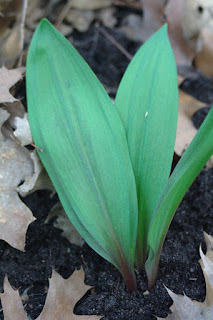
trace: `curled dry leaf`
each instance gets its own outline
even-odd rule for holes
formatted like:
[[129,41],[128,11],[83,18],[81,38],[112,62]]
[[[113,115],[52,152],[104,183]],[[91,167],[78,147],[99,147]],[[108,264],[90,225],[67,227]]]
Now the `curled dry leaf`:
[[[201,259],[200,262],[205,278],[206,282],[206,300],[202,303],[196,301],[192,301],[189,297],[185,296],[177,295],[170,290],[166,288],[170,296],[173,300],[174,304],[171,308],[173,310],[172,314],[165,318],[167,320],[212,320],[213,310],[213,238],[205,233],[204,233],[206,244],[207,242],[207,252],[205,256],[200,248]],[[163,320],[163,318],[156,318],[159,320]]]
[[53,225],[57,228],[64,230],[62,234],[70,243],[75,244],[81,247],[82,247],[85,242],[73,225],[69,219],[62,206],[61,203],[57,203],[52,209],[49,214],[46,220],[46,222],[47,222],[54,217],[58,217],[57,218]]
[[213,305],[213,237],[204,232],[204,236],[207,248],[206,255],[204,255],[201,248],[200,249],[200,254],[201,258],[199,261],[200,264],[203,271],[206,284],[206,297],[205,302],[206,306],[210,306]]
[[84,32],[87,31],[90,25],[94,19],[95,17],[95,12],[91,10],[85,10],[75,9],[71,9],[68,13],[65,20],[69,23],[80,32]]
[[[184,9],[185,0],[170,0],[165,8],[165,13],[167,18],[168,24],[169,35],[170,39],[174,52],[177,64],[180,65],[191,65],[193,59],[195,55],[196,54],[195,49],[190,46],[187,40],[183,35],[182,24],[182,20]],[[190,12],[189,10],[188,15]]]
[[[0,131],[0,238],[8,243],[15,248],[20,250],[24,250],[26,233],[29,224],[35,220],[30,210],[20,199],[17,193],[17,188],[20,183],[33,174],[33,164],[28,150],[22,147],[15,142],[4,137]],[[4,121],[8,119],[9,115],[6,110],[0,109],[0,129]]]
[[[177,132],[176,136],[175,149],[175,153],[180,157],[181,157],[183,153],[187,148],[191,142],[197,132],[197,130],[194,125],[192,119],[193,115],[199,110],[207,106],[207,105],[203,103],[192,97],[192,96],[185,93],[181,90],[179,90],[179,100],[178,119]],[[212,167],[212,161],[213,157],[211,157],[207,164],[207,167],[210,168]]]
[[202,44],[203,42],[202,50],[196,54],[194,62],[196,68],[200,70],[203,74],[209,77],[213,77],[213,30],[211,29],[206,28],[202,30],[202,35],[201,33],[202,39]]
[[9,70],[3,66],[4,67],[0,68],[0,103],[17,101],[17,99],[12,96],[9,91],[11,87],[15,85],[22,77],[23,72],[24,74],[25,68],[23,67],[15,69]]
[[178,120],[177,133],[176,137],[175,148],[175,152],[178,156],[182,156],[183,153],[186,149],[194,137],[197,131],[197,130],[193,124],[192,117],[196,111],[197,111],[207,106],[203,103],[192,97],[192,96],[185,93],[181,90],[179,90],[179,99]]
[[143,17],[141,33],[141,40],[145,41],[146,40],[155,32],[166,22],[164,13],[165,1],[166,0],[157,0],[159,1],[153,0],[141,0],[142,4],[143,13]]
[[12,67],[15,61],[20,53],[21,47],[21,15],[23,4],[23,0],[0,0],[0,11],[1,15],[0,24],[0,65],[5,65],[8,67]]
[[34,149],[34,151],[30,153],[30,157],[33,163],[33,174],[29,176],[26,177],[24,183],[22,184],[16,189],[21,196],[24,197],[38,190],[49,190],[53,191],[55,190],[50,179],[39,158],[36,151]]
[[[169,35],[176,59],[178,65],[186,65],[190,66],[194,58],[203,46],[203,41],[202,32],[204,28],[212,27],[213,23],[213,0],[157,0],[141,0],[143,9],[143,19],[141,24],[138,19],[131,17],[127,22],[127,35],[131,35],[138,40],[140,39],[143,41],[147,40],[150,36],[166,22],[168,23],[168,27]],[[204,51],[203,55],[199,55],[199,65],[201,66],[200,60],[204,59],[211,49],[212,46],[206,42],[206,48]],[[137,29],[140,28],[140,33]]]
[[[63,320],[99,320],[103,317],[101,316],[90,315],[86,316],[84,315],[78,316],[73,313],[74,308],[76,304],[85,294],[91,287],[84,284],[84,273],[83,269],[79,270],[80,271],[75,271],[68,279],[64,279],[55,271],[52,272],[52,276],[49,281],[49,288],[44,307],[42,312],[36,320],[61,320],[63,316]],[[6,277],[4,283],[4,293],[0,295],[2,302],[4,317],[5,320],[27,320],[21,300],[17,290],[16,292],[10,285]]]
[[13,134],[20,143],[22,147],[33,143],[33,139],[31,133],[30,127],[28,119],[28,115],[29,114],[25,113],[23,118],[17,117],[14,118],[14,125],[16,128],[16,129]]

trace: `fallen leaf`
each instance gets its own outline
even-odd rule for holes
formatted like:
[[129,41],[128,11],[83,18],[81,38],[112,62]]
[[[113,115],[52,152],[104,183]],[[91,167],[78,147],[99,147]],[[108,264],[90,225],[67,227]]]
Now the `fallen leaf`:
[[206,306],[210,306],[213,305],[213,237],[204,232],[204,236],[207,248],[207,250],[206,255],[204,255],[201,248],[200,249],[200,254],[201,258],[199,261],[200,264],[203,271],[206,284],[206,296],[205,301],[204,301]]
[[208,77],[213,77],[213,30],[211,29],[210,29],[207,28],[203,29],[201,34],[202,38],[202,50],[196,54],[194,61],[195,67],[201,71],[202,73]]
[[14,125],[16,128],[16,129],[13,134],[15,134],[14,135],[20,143],[21,146],[25,146],[33,143],[33,139],[31,133],[30,127],[28,119],[28,115],[29,114],[25,113],[23,118],[19,117],[15,117],[14,120]]
[[176,61],[178,65],[191,65],[193,59],[196,53],[195,49],[191,48],[186,38],[185,39],[183,35],[182,24],[182,18],[184,10],[185,0],[170,0],[166,6],[165,9],[165,13],[167,18],[169,35],[170,41],[175,55]]
[[21,49],[21,16],[23,4],[23,0],[0,0],[0,11],[1,15],[0,24],[0,65],[5,65],[8,67],[12,67],[20,53]]
[[[199,110],[208,106],[204,103],[199,101],[190,95],[189,95],[185,93],[181,90],[179,90],[179,97],[178,118],[177,131],[176,135],[175,148],[174,150],[176,154],[180,157],[181,157],[193,139],[195,135],[197,132],[197,130],[194,125],[192,119],[194,114]],[[213,167],[213,155],[209,160],[206,165],[206,168],[209,169]]]
[[87,320],[97,320],[102,318],[102,316],[83,316],[85,315],[79,316],[74,315],[73,311],[76,304],[85,294],[91,287],[84,284],[84,272],[82,268],[81,270],[77,271],[77,270],[66,280],[61,277],[56,271],[53,271],[47,296],[44,308],[40,316],[35,320],[60,320],[63,313],[63,320]]
[[[52,272],[52,276],[49,281],[49,288],[44,307],[40,315],[36,320],[61,320],[63,314],[63,320],[99,320],[104,316],[86,315],[75,315],[73,312],[76,304],[85,294],[91,287],[84,284],[84,272],[82,268],[81,270],[75,271],[73,273],[68,279],[64,279],[55,271]],[[21,300],[17,290],[16,292],[10,285],[6,277],[4,283],[4,293],[0,295],[2,302],[4,317],[5,320],[27,320]]]
[[[24,251],[26,232],[29,224],[35,220],[30,210],[20,199],[17,193],[17,188],[20,183],[33,174],[33,164],[30,156],[30,152],[13,141],[4,137],[0,130],[0,238],[8,243],[15,248]],[[4,122],[9,118],[9,113],[5,110],[1,108],[0,111],[0,129]]]
[[213,0],[202,0],[202,2],[199,0],[185,0],[183,6],[183,12],[181,22],[184,39],[188,39],[187,40],[191,47],[195,48],[196,52],[200,51],[202,47],[201,38],[201,32],[205,27],[210,27],[213,22]]
[[166,22],[165,17],[164,10],[165,4],[165,0],[157,0],[159,1],[153,0],[141,0],[142,4],[143,14],[143,19],[141,31],[141,40],[145,41],[155,32]]
[[[143,9],[143,20],[141,24],[136,17],[127,17],[126,26],[127,31],[126,32],[128,36],[132,35],[133,39],[145,41],[166,22],[168,23],[168,29],[170,41],[172,45],[176,59],[177,64],[180,66],[190,66],[194,58],[200,50],[202,50],[203,43],[202,38],[202,30],[213,25],[213,4],[212,0],[203,0],[202,2],[199,0],[141,0]],[[211,43],[206,48],[212,48]]]
[[116,25],[117,21],[116,17],[114,16],[115,12],[116,12],[114,7],[108,7],[110,8],[101,9],[97,11],[97,15],[99,20],[102,22],[105,27],[112,28]]
[[62,236],[63,235],[71,244],[75,244],[81,247],[82,247],[85,242],[78,232],[77,231],[69,219],[62,206],[60,202],[53,207],[48,216],[45,222],[47,222],[54,217],[58,217],[57,218],[54,223],[53,226],[62,230],[63,230]]
[[30,157],[33,163],[33,174],[29,176],[26,177],[24,183],[23,183],[18,187],[16,189],[21,196],[24,197],[38,190],[48,190],[55,191],[55,190],[50,179],[39,158],[36,151],[34,149],[34,151],[30,153]]
[[87,31],[90,25],[94,19],[95,17],[95,12],[91,10],[85,10],[75,9],[71,9],[68,13],[66,17],[65,21],[69,23],[76,29],[81,32],[83,32]]
[[4,67],[0,68],[0,103],[17,101],[17,99],[12,96],[9,91],[11,87],[17,83],[22,77],[23,72],[24,74],[25,68],[23,67],[15,69],[9,70],[3,66]]
[[4,320],[15,320],[13,319],[20,320],[27,320],[27,316],[26,315],[23,307],[21,298],[20,298],[18,290],[14,290],[11,286],[8,280],[7,275],[4,280],[4,293],[0,293],[0,295],[4,316]]
[[175,148],[175,152],[178,156],[182,156],[183,153],[186,149],[194,137],[197,132],[197,130],[193,124],[192,117],[196,111],[197,111],[207,106],[203,103],[192,97],[192,96],[185,93],[181,90],[179,90],[179,98],[178,119],[177,132],[176,137]]
[[[205,256],[200,247],[200,252],[201,258],[200,263],[205,277],[206,283],[206,300],[202,303],[196,301],[192,301],[190,298],[185,295],[184,296],[178,295],[174,293],[170,290],[166,288],[168,292],[174,303],[170,309],[172,309],[172,314],[163,320],[169,320],[212,320],[213,310],[213,250],[213,238],[205,233],[204,233],[206,244],[207,242],[207,252]],[[162,320],[164,318],[157,318],[158,320]]]

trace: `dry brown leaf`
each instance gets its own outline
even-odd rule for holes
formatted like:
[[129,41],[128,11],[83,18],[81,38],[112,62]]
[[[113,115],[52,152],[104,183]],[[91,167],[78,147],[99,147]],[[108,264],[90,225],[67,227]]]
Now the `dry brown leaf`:
[[[185,296],[177,295],[170,290],[166,288],[170,296],[173,300],[174,304],[171,308],[173,313],[166,318],[166,320],[212,320],[213,310],[213,258],[212,260],[213,254],[213,238],[205,233],[205,240],[207,244],[207,252],[205,256],[200,248],[200,252],[201,258],[200,263],[205,277],[206,283],[206,300],[202,303],[196,301],[192,301],[189,297]],[[163,320],[163,318],[156,318],[159,320]]]
[[113,28],[117,22],[117,20],[114,15],[115,11],[116,12],[114,7],[108,7],[110,8],[100,9],[97,13],[97,15],[99,19],[103,24],[104,26],[109,28]]
[[4,293],[1,293],[0,295],[4,316],[4,320],[27,320],[27,316],[26,316],[18,290],[14,290],[11,286],[8,280],[7,275],[4,280]]
[[202,39],[202,44],[203,42],[202,50],[196,54],[194,61],[195,67],[200,70],[203,74],[209,77],[213,77],[213,30],[205,28],[205,29],[202,30],[202,35],[201,33]]
[[200,254],[201,258],[199,261],[200,264],[203,271],[204,276],[206,284],[206,293],[205,304],[206,306],[210,306],[213,305],[213,237],[204,232],[204,236],[207,248],[207,250],[206,255],[204,255],[200,247]]
[[[207,27],[213,24],[213,1],[211,0],[187,0],[141,0],[143,8],[143,20],[141,25],[138,19],[132,17],[127,20],[127,35],[131,35],[135,38],[145,41],[166,22],[168,22],[168,27],[169,35],[176,59],[178,65],[183,66],[190,66],[195,56],[202,48],[202,30]],[[141,28],[141,33],[136,29]],[[135,32],[136,36],[133,36]]]
[[63,232],[62,234],[70,243],[75,244],[81,247],[82,247],[85,242],[78,232],[77,231],[69,219],[62,206],[60,202],[59,202],[52,208],[45,222],[47,222],[54,217],[58,217],[57,218],[54,223],[53,226],[60,229],[64,231]]
[[180,90],[179,91],[179,99],[178,120],[177,133],[176,137],[175,148],[175,152],[178,156],[182,156],[183,153],[186,149],[194,137],[197,131],[197,130],[194,126],[192,121],[192,117],[196,111],[207,106],[203,103],[194,98],[190,95],[187,94]]
[[[187,148],[191,142],[197,132],[197,130],[194,125],[192,119],[193,115],[199,110],[207,106],[205,103],[201,102],[189,95],[180,90],[179,91],[179,98],[178,119],[177,132],[176,136],[175,149],[174,149],[176,154],[180,157],[181,157],[183,153]],[[213,167],[213,155],[209,160],[206,165],[206,168],[209,169]]]
[[[91,287],[84,284],[84,273],[83,269],[79,270],[80,271],[75,271],[68,279],[64,279],[55,271],[52,272],[52,276],[49,281],[49,288],[45,304],[43,310],[40,315],[36,320],[100,320],[103,316],[87,315],[75,315],[73,311],[76,304],[85,294]],[[2,302],[4,317],[5,320],[27,320],[21,300],[18,291],[13,290],[6,277],[4,284],[4,293],[0,295]]]
[[[24,251],[26,232],[29,224],[35,220],[30,210],[20,199],[17,193],[17,188],[19,184],[33,174],[33,164],[30,156],[30,152],[13,141],[5,138],[0,131],[0,238],[8,243],[15,248]],[[7,111],[3,109],[0,109],[0,129],[4,122],[8,119],[9,115]]]
[[91,10],[87,10],[71,9],[68,13],[65,19],[65,21],[69,23],[76,29],[81,32],[84,32],[88,30],[90,25],[94,19],[95,17],[95,12]]
[[191,65],[193,59],[195,55],[196,54],[195,49],[191,48],[187,40],[188,39],[185,39],[183,35],[182,24],[182,18],[184,10],[184,1],[186,0],[170,0],[167,5],[165,9],[165,13],[167,18],[168,24],[169,37],[173,48],[177,64],[180,65]]
[[143,19],[141,33],[141,40],[145,41],[146,40],[155,32],[166,22],[164,12],[165,0],[157,0],[159,1],[153,0],[141,0],[142,4],[143,14]]
[[14,120],[14,125],[16,129],[15,130],[13,134],[14,134],[15,138],[19,141],[21,146],[26,146],[33,143],[33,139],[31,134],[30,125],[28,119],[28,115],[29,114],[25,113],[23,118],[19,117],[15,117]]
[[49,280],[50,284],[44,308],[40,316],[35,320],[60,320],[63,313],[63,320],[98,320],[102,318],[102,316],[83,316],[85,315],[80,316],[74,315],[73,311],[76,304],[85,294],[91,287],[84,284],[84,273],[83,269],[74,272],[68,279],[64,279],[54,270],[52,274],[52,278]]
[[24,74],[25,68],[23,67],[15,69],[9,70],[3,66],[4,67],[0,68],[0,103],[17,101],[17,99],[12,96],[9,91],[11,87],[17,83],[22,77],[23,72]]
[[1,16],[0,23],[0,65],[5,65],[8,67],[12,67],[15,61],[20,54],[21,46],[21,28],[20,24],[21,20],[21,15],[23,3],[23,0],[0,0],[0,12]]

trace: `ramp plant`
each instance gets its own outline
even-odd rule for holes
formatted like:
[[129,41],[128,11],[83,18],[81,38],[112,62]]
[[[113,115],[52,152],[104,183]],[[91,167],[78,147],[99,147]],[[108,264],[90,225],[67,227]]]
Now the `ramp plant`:
[[88,65],[75,49],[45,18],[37,28],[30,46],[27,62],[27,98],[30,124],[35,144],[42,150],[39,155],[52,181],[67,214],[79,233],[96,252],[109,261],[120,271],[130,292],[136,290],[135,267],[141,269],[144,265],[147,273],[149,289],[155,284],[160,253],[167,231],[176,209],[190,185],[213,153],[213,112],[212,108],[191,144],[186,151],[170,177],[176,132],[178,108],[178,95],[176,65],[167,34],[167,26],[163,27],[140,48],[127,69],[120,84],[114,104]]

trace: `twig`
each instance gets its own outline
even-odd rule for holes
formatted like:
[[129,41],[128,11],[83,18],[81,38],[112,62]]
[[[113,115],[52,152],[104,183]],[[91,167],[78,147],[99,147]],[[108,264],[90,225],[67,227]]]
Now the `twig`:
[[121,52],[130,60],[132,60],[133,56],[121,45],[107,32],[104,28],[97,25],[96,26],[97,30],[109,40],[117,49]]
[[23,51],[24,45],[24,29],[25,25],[26,13],[28,5],[28,0],[23,0],[23,5],[21,18],[20,29],[20,53],[18,62],[18,66],[19,68],[22,64]]
[[43,152],[43,149],[39,148],[39,147],[32,143],[30,145],[37,149],[38,151]]
[[61,11],[55,24],[55,28],[58,29],[62,23],[68,13],[71,6],[72,0],[68,0],[67,3],[66,3]]

